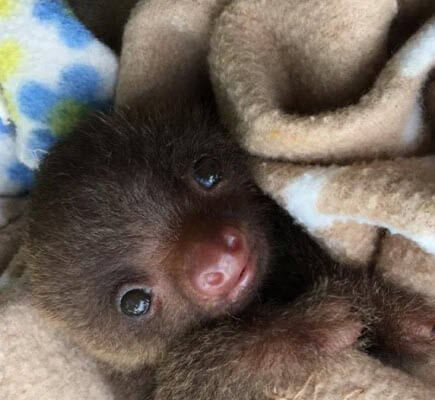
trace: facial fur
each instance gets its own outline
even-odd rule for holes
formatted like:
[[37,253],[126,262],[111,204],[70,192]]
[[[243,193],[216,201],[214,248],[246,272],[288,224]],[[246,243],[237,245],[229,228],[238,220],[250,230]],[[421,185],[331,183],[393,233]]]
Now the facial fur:
[[[56,146],[40,167],[38,183],[33,193],[30,210],[27,247],[31,262],[30,268],[34,298],[39,308],[51,318],[71,332],[78,342],[99,358],[119,367],[131,367],[156,361],[169,341],[191,327],[211,319],[237,312],[251,300],[264,274],[269,256],[264,204],[247,171],[244,155],[224,132],[214,116],[194,107],[186,112],[185,108],[160,115],[158,111],[151,117],[140,117],[132,111],[109,116],[100,115],[94,118]],[[204,241],[212,247],[218,232],[228,227],[242,233],[254,268],[253,278],[229,297],[203,298],[195,291],[188,277],[193,266],[194,243]],[[152,295],[150,310],[145,316],[127,317],[119,309],[119,294],[131,287],[146,288]],[[221,180],[213,190],[204,190],[192,177],[192,168],[196,161],[205,156],[211,158],[220,166]]]

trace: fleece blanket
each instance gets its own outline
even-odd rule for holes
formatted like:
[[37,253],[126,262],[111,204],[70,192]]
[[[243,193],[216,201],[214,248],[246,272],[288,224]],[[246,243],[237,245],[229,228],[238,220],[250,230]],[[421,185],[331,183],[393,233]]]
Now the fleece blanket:
[[309,0],[305,2],[270,0],[266,12],[262,0],[246,1],[233,1],[221,14],[212,33],[209,60],[221,111],[244,147],[257,157],[252,163],[259,186],[275,199],[303,226],[339,260],[360,265],[374,265],[399,282],[435,296],[435,160],[433,153],[433,141],[435,110],[435,87],[433,76],[435,61],[435,2],[428,0],[405,1],[383,0],[375,2],[336,0],[331,1]]
[[91,111],[97,109],[106,109],[110,104],[113,97],[117,68],[117,60],[111,51],[93,37],[73,15],[61,0],[0,0],[0,196],[15,196],[26,192],[31,188],[34,177],[34,172],[40,160],[49,149],[56,139],[70,132],[78,121]]
[[[390,58],[388,49],[389,29],[398,11],[398,2],[385,0],[370,4],[361,1],[346,7],[346,1],[332,1],[320,8],[318,0],[305,2],[270,1],[281,14],[273,12],[265,16],[261,1],[237,1],[222,14],[212,40],[211,62],[219,97],[225,102],[222,107],[244,146],[253,154],[286,162],[261,162],[257,164],[256,175],[261,186],[337,256],[346,260],[365,263],[373,253],[376,228],[383,228],[394,234],[401,234],[418,245],[429,254],[435,254],[434,157],[411,157],[429,151],[432,128],[429,124],[435,111],[429,104],[433,89],[428,80],[435,63],[435,18],[430,18],[434,10],[427,9],[429,20]],[[276,57],[271,70],[269,60],[253,56],[266,49]],[[271,29],[281,39],[273,45],[263,33]],[[284,88],[278,85],[286,66],[288,75]],[[306,13],[311,8],[310,18],[316,18],[316,24],[309,23]],[[283,54],[276,60],[277,49],[283,49]],[[323,164],[312,166],[300,166],[296,163]],[[320,30],[313,30],[319,21],[323,22]],[[340,12],[341,21],[331,19]],[[337,41],[331,44],[332,35]],[[301,31],[305,38],[302,43]]]

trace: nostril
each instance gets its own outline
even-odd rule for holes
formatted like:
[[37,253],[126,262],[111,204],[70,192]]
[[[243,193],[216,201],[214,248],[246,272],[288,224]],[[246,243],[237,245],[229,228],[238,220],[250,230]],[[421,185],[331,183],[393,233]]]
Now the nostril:
[[211,273],[206,273],[204,277],[204,281],[206,285],[211,286],[221,286],[225,281],[225,277],[223,273],[213,272]]
[[234,228],[225,228],[222,232],[222,238],[227,249],[232,252],[235,252],[242,249],[243,245],[243,237],[242,233],[238,230]]

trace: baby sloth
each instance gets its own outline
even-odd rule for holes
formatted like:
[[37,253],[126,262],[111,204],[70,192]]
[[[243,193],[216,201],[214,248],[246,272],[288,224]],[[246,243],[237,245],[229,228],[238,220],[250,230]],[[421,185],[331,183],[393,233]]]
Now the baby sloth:
[[[261,399],[265,390],[287,385],[314,366],[319,358],[353,345],[362,334],[362,343],[391,359],[396,355],[418,357],[433,349],[435,312],[421,297],[389,284],[374,274],[334,264],[316,244],[257,189],[250,177],[246,157],[220,125],[215,115],[204,105],[152,112],[142,117],[132,111],[94,118],[56,146],[42,164],[32,199],[26,243],[33,295],[37,306],[47,317],[59,325],[90,353],[114,369],[132,374],[146,386],[155,370],[155,388],[149,399]],[[144,399],[149,388],[144,387],[139,397]]]

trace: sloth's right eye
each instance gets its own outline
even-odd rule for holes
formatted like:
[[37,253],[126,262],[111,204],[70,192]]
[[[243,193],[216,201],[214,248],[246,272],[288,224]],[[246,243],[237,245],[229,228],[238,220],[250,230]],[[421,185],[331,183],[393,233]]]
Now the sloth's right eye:
[[142,288],[135,288],[125,292],[121,297],[119,303],[119,307],[122,313],[128,316],[132,317],[136,317],[141,316],[147,314],[150,309],[151,305],[151,294]]
[[213,188],[218,185],[222,178],[222,169],[221,165],[217,159],[206,156],[203,156],[194,163],[192,172],[195,182],[199,185],[204,189],[209,190]]

